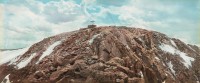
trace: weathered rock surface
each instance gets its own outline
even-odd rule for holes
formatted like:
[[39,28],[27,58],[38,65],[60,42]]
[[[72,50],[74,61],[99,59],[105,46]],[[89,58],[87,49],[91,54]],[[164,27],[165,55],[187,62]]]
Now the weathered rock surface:
[[105,27],[86,28],[76,31],[72,32],[64,33],[51,37],[45,39],[31,46],[25,53],[10,61],[0,65],[0,82],[26,83],[199,83],[200,77],[200,50],[197,46],[193,45],[186,44],[177,39],[167,37],[167,36],[161,33],[137,28],[133,28],[110,26],[109,27],[105,26]]

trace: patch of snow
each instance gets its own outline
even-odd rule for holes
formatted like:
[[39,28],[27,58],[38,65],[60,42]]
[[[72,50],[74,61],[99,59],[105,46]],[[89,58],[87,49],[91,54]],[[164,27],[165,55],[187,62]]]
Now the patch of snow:
[[93,43],[94,39],[98,37],[98,36],[102,34],[97,34],[95,35],[89,40],[89,44],[91,45]]
[[195,75],[194,75],[197,81],[195,82],[199,83],[199,80],[197,76]]
[[144,41],[140,38],[138,38],[140,42],[141,40],[142,44]]
[[49,55],[53,52],[53,50],[57,45],[61,44],[61,41],[57,41],[51,45],[47,48],[45,52],[43,52],[43,53],[39,59],[38,62],[35,63],[37,64],[45,57]]
[[196,80],[196,83],[199,83],[198,77],[195,75],[194,76]]
[[139,74],[142,78],[144,77],[142,71],[140,71]]
[[8,74],[3,80],[1,83],[11,83],[9,79],[9,75],[11,74]]
[[85,48],[89,50],[91,48],[87,47]]
[[127,49],[131,49],[130,48],[127,44],[126,47]]
[[159,46],[161,49],[162,50],[170,53],[174,55],[175,54],[179,55],[184,61],[184,63],[183,61],[184,67],[185,65],[188,69],[190,65],[191,67],[191,61],[194,61],[194,58],[187,56],[186,53],[180,51],[171,46],[166,44],[163,44]]
[[188,46],[192,51],[196,52],[190,45]]
[[162,61],[163,66],[167,66],[163,63]]
[[176,53],[176,49],[175,48],[171,46],[166,44],[163,44],[159,46],[161,49],[162,50],[168,52],[172,54],[175,54]]
[[164,83],[165,83],[165,81],[161,82]]
[[29,48],[28,46],[27,48],[26,48],[15,50],[4,51],[0,52],[0,65],[4,64],[5,63],[10,62],[10,64],[11,64],[16,61],[16,58],[24,54]]
[[185,61],[183,63],[188,69],[191,65],[191,61],[194,61],[194,58],[187,56],[185,55],[187,54],[179,51],[177,51],[177,55],[178,53],[183,60]]
[[37,73],[41,71],[39,71],[34,72]]
[[167,64],[173,74],[175,75],[175,71],[173,70],[173,66],[171,62],[171,61],[168,63]]
[[161,60],[157,57],[154,58],[159,61]]
[[16,65],[18,69],[20,69],[24,67],[33,59],[36,54],[37,53],[35,53],[30,56],[31,57],[26,58]]
[[120,79],[116,79],[116,82],[119,83],[120,81]]
[[171,42],[173,46],[177,47],[175,42],[172,40],[169,41]]
[[169,75],[165,73],[166,77],[167,76]]

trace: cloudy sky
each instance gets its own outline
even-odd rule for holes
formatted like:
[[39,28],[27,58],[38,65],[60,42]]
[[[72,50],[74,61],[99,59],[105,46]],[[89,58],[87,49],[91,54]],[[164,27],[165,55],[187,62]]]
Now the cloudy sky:
[[85,27],[89,24],[91,20],[94,20],[97,25],[121,25],[137,27],[158,31],[167,34],[168,36],[178,38],[187,43],[194,44],[199,44],[199,38],[200,24],[199,26],[200,20],[200,0],[0,0],[0,20],[2,21],[0,24],[0,30],[1,42],[0,47],[8,49],[15,48],[20,48],[25,47],[41,40],[44,38],[63,32],[77,30],[80,28]]

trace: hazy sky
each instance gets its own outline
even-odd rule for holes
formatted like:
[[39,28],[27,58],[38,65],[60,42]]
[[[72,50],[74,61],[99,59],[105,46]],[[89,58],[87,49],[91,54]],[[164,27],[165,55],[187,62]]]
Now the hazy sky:
[[1,31],[3,39],[3,43],[0,47],[3,48],[21,48],[39,41],[46,37],[47,37],[63,32],[71,31],[76,30],[82,27],[86,27],[89,23],[89,21],[94,20],[97,25],[123,25],[144,28],[161,32],[167,34],[168,36],[178,38],[187,43],[194,44],[199,44],[200,18],[200,0],[0,0],[0,6],[3,10],[3,25]]

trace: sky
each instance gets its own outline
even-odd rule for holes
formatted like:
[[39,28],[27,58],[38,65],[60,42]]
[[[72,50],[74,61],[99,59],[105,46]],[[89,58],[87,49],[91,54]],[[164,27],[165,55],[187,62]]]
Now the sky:
[[166,34],[170,37],[177,38],[189,44],[199,45],[200,37],[200,4],[200,0],[0,0],[0,35],[1,40],[0,49],[9,49],[22,48],[26,47],[43,39],[63,32],[67,32],[80,29],[85,27],[89,24],[91,20],[94,20],[96,25],[101,26],[110,25],[114,25],[135,27],[153,30]]

